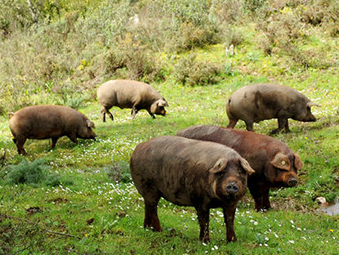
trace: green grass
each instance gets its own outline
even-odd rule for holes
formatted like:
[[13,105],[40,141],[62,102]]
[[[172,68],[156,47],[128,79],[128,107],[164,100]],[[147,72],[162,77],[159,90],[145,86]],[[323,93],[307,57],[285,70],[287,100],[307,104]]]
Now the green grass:
[[[0,37],[3,72],[0,77],[0,254],[337,254],[339,245],[339,215],[327,216],[316,202],[317,197],[325,197],[331,205],[339,195],[339,103],[337,38],[329,36],[325,26],[312,26],[303,22],[301,27],[307,35],[292,39],[276,36],[271,56],[264,54],[259,40],[263,33],[257,25],[261,22],[249,18],[247,13],[234,14],[241,22],[230,19],[220,25],[221,35],[228,37],[226,31],[234,27],[242,41],[236,48],[236,55],[226,56],[224,40],[218,44],[195,47],[180,54],[169,49],[180,49],[180,43],[191,38],[189,33],[181,33],[187,38],[175,38],[179,30],[168,31],[167,21],[176,28],[186,20],[190,22],[207,13],[192,12],[190,8],[175,16],[167,13],[166,5],[178,11],[175,2],[167,1],[159,7],[157,1],[139,1],[134,5],[123,2],[113,15],[111,9],[120,5],[112,2],[105,8],[92,1],[88,8],[71,4],[66,0],[62,2],[60,18],[56,13],[50,16],[47,2],[40,6],[40,30],[29,32],[15,15],[8,28],[12,34],[4,35],[6,16],[1,17]],[[211,210],[211,242],[203,245],[199,240],[199,228],[194,208],[176,206],[164,200],[159,201],[159,216],[164,232],[158,233],[143,228],[144,207],[142,199],[131,181],[128,167],[130,157],[136,145],[153,137],[164,135],[175,135],[177,131],[196,124],[228,125],[225,109],[226,101],[233,91],[245,85],[259,82],[274,82],[293,87],[321,106],[311,108],[318,121],[310,124],[290,120],[291,133],[274,136],[299,154],[305,165],[299,173],[298,187],[271,190],[270,198],[273,209],[262,214],[255,211],[253,201],[249,193],[239,202],[235,220],[236,243],[226,243],[226,231],[220,208]],[[131,72],[125,66],[117,73],[106,72],[106,68],[118,64],[106,57],[114,47],[131,54],[127,40],[140,40],[128,42],[141,46],[146,42],[152,49],[157,48],[151,55],[162,62],[163,81],[155,79],[151,84],[169,101],[168,116],[152,119],[146,111],[140,111],[132,121],[129,109],[112,109],[114,121],[101,122],[100,107],[95,97],[97,87],[104,81]],[[77,146],[66,137],[61,138],[53,151],[49,140],[28,140],[25,145],[28,156],[18,155],[9,129],[7,113],[32,104],[64,104],[76,107],[96,124],[97,140],[80,140]],[[219,82],[215,85],[185,86],[175,81],[175,65],[190,54],[196,54],[196,61],[217,64],[221,69]],[[8,182],[9,165],[19,165],[25,158],[31,163],[44,161],[49,174],[57,177],[61,184],[53,187],[44,178],[38,183],[13,184]],[[145,21],[143,29],[127,28],[130,37],[136,33],[136,38],[125,37],[125,19],[144,7],[140,17]],[[211,11],[208,18],[215,18],[222,22],[235,9],[218,1],[214,8],[220,12]],[[166,17],[161,24],[166,33],[152,29],[151,23],[159,24],[145,10],[150,6]],[[267,134],[278,125],[276,120],[267,120],[253,126],[257,133]],[[22,9],[27,1],[17,1],[5,11]],[[262,1],[242,1],[248,5],[259,6]],[[265,15],[277,15],[280,7],[275,7]],[[240,120],[235,128],[245,130],[245,124]],[[299,53],[299,59],[292,60],[291,52]],[[27,23],[31,15],[30,11],[23,19]],[[275,16],[272,25],[280,28]],[[133,59],[136,67],[140,64],[139,58]],[[193,1],[194,6],[200,6],[203,2]],[[278,45],[285,41],[287,50]],[[209,7],[214,1],[204,1]],[[169,41],[158,42],[167,36]],[[117,15],[117,20],[106,23]],[[303,10],[310,10],[309,4]]]
[[[199,230],[196,213],[192,208],[178,207],[162,200],[159,207],[159,215],[164,231],[158,234],[143,228],[143,202],[132,183],[118,183],[108,175],[108,170],[113,167],[114,162],[121,162],[122,168],[128,164],[129,158],[136,145],[153,137],[163,135],[175,135],[177,131],[192,125],[201,124],[227,125],[227,118],[224,107],[227,98],[238,86],[238,81],[231,83],[224,82],[214,86],[194,87],[186,87],[168,82],[161,84],[152,84],[169,100],[168,117],[159,116],[153,120],[145,110],[138,113],[135,120],[131,120],[129,110],[114,109],[115,121],[101,122],[100,105],[95,101],[88,102],[85,107],[79,109],[95,122],[98,140],[81,140],[77,146],[67,138],[61,138],[54,150],[50,150],[50,142],[46,140],[29,140],[25,146],[29,162],[47,156],[51,171],[62,176],[65,183],[53,188],[43,185],[34,188],[28,185],[0,185],[1,208],[0,235],[13,237],[8,244],[2,243],[0,247],[5,251],[22,254],[58,254],[62,253],[91,254],[140,254],[146,251],[150,254],[202,254],[206,253],[253,254],[310,254],[320,250],[325,254],[336,254],[339,240],[339,230],[338,216],[329,217],[323,214],[315,201],[316,196],[324,196],[331,202],[338,193],[338,144],[339,118],[335,109],[339,106],[336,93],[331,93],[336,89],[335,79],[330,79],[334,83],[323,87],[305,88],[304,93],[322,107],[313,109],[319,122],[311,123],[291,122],[291,134],[277,134],[276,138],[285,142],[294,150],[299,153],[305,165],[300,174],[300,184],[294,188],[274,190],[270,194],[274,210],[264,213],[256,213],[253,208],[253,201],[248,193],[241,202],[236,215],[235,229],[239,242],[225,245],[226,234],[220,210],[212,210],[211,223],[211,243],[201,244],[198,239]],[[18,155],[9,130],[7,118],[1,117],[2,138],[0,142],[2,151],[6,151],[6,164],[18,164],[24,157]],[[275,119],[255,125],[256,132],[266,134],[277,125]],[[294,83],[291,79],[291,85],[300,89],[309,82]],[[26,209],[38,207],[39,211],[31,214]],[[239,122],[237,128],[244,129],[244,124]],[[94,218],[90,225],[86,222]],[[310,80],[315,78],[310,74]]]

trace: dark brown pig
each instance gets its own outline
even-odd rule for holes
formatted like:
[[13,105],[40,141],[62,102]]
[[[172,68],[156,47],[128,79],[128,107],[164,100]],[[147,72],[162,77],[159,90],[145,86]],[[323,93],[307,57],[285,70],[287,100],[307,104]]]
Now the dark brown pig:
[[255,170],[255,174],[249,176],[248,183],[248,187],[255,201],[255,208],[258,210],[265,210],[270,208],[269,195],[270,188],[277,187],[294,187],[297,183],[297,172],[302,168],[303,164],[298,154],[295,153],[281,141],[268,136],[246,131],[229,129],[207,125],[196,125],[180,131],[177,135],[189,138],[220,143],[232,148],[248,161],[251,167]]
[[155,119],[155,114],[166,116],[166,111],[164,107],[168,105],[167,101],[153,88],[149,85],[145,83],[131,80],[112,80],[103,84],[99,87],[97,91],[97,95],[98,99],[102,106],[101,110],[103,122],[107,121],[106,120],[105,116],[106,112],[113,121],[113,116],[109,110],[114,106],[116,106],[122,109],[127,108],[131,108],[132,119],[134,119],[137,112],[142,109],[146,109],[151,116]]
[[243,120],[246,124],[246,129],[249,131],[253,131],[253,122],[259,123],[260,121],[274,118],[278,118],[278,128],[271,131],[272,134],[279,132],[284,128],[286,132],[289,132],[288,119],[289,118],[300,121],[307,122],[317,121],[311,111],[311,106],[317,105],[313,103],[305,96],[296,90],[292,88],[285,86],[273,84],[253,84],[241,88],[234,92],[228,100],[226,106],[226,110],[229,120],[228,128],[234,128],[238,120]]
[[10,118],[9,125],[14,138],[13,140],[17,147],[19,154],[27,154],[23,146],[27,139],[52,139],[52,148],[54,148],[58,139],[63,136],[68,136],[72,142],[77,143],[77,138],[90,139],[95,139],[96,135],[91,128],[95,127],[93,122],[88,119],[85,115],[71,108],[63,106],[43,105],[39,106],[32,106],[26,107],[14,113],[14,115]]
[[246,192],[247,184],[247,175],[254,172],[245,159],[232,149],[217,143],[199,141],[176,136],[165,136],[154,138],[137,146],[132,155],[130,161],[130,167],[132,178],[139,193],[143,196],[145,205],[145,212],[144,227],[151,227],[155,231],[160,231],[162,230],[157,213],[157,206],[161,197],[177,205],[184,206],[194,206],[197,212],[200,226],[200,240],[204,242],[209,240],[209,209],[219,207],[223,208],[224,218],[227,229],[227,241],[237,241],[234,231],[234,219],[236,207],[239,200]]

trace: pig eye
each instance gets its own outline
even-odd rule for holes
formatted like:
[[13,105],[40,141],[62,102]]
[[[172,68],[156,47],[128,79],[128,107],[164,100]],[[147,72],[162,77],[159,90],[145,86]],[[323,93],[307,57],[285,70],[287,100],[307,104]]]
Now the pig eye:
[[289,170],[275,167],[276,170],[280,172],[289,172]]
[[223,169],[215,173],[216,176],[221,176],[225,174],[225,169]]
[[247,173],[246,169],[241,166],[240,169],[241,167],[241,173],[243,174],[247,174]]

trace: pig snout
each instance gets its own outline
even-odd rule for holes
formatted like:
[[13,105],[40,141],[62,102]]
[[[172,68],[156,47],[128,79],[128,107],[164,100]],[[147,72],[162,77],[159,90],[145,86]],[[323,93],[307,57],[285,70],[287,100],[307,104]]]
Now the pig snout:
[[298,182],[296,178],[295,177],[291,177],[287,182],[287,185],[290,187],[296,186]]
[[91,139],[96,140],[97,135],[96,135],[92,129],[88,130],[84,133],[86,134],[83,134],[83,138]]
[[90,138],[94,140],[96,140],[97,135],[93,132],[93,133]]
[[315,122],[317,120],[315,116],[312,115],[312,117],[310,119],[311,122]]
[[315,122],[316,121],[316,117],[311,113],[309,112],[304,120],[306,122]]
[[238,185],[234,182],[229,182],[231,183],[228,183],[226,187],[226,191],[230,194],[234,194],[238,192],[239,190],[239,189]]
[[167,113],[164,107],[160,107],[157,113],[158,114],[164,116],[168,115],[167,114]]

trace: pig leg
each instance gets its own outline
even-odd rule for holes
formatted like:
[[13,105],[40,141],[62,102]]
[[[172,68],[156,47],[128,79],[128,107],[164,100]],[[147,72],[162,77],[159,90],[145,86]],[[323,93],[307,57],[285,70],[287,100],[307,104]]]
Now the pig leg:
[[236,119],[230,119],[229,117],[229,123],[227,127],[228,128],[229,128],[233,129],[237,123],[239,121]]
[[78,141],[75,133],[74,133],[67,135],[71,141],[75,143],[76,144],[78,144]]
[[154,231],[158,232],[162,231],[161,225],[158,217],[157,210],[157,206],[160,199],[160,196],[156,198],[151,200],[146,200],[145,198],[145,211],[144,228],[149,227],[153,229]]
[[103,122],[106,122],[106,113],[108,114],[112,121],[113,121],[113,116],[111,112],[107,108],[103,106],[101,110],[102,118]]
[[290,130],[288,124],[288,118],[283,117],[279,117],[278,120],[278,128],[271,131],[271,134],[275,134],[279,132],[283,129],[285,128],[285,132],[287,133],[291,131]]
[[246,130],[248,131],[252,131],[253,132],[254,131],[253,126],[253,121],[245,121],[246,126]]
[[290,132],[290,131],[288,123],[288,119],[286,119],[286,123],[284,127],[285,129],[286,134],[287,133]]
[[59,137],[53,137],[52,139],[52,143],[51,148],[55,148],[57,141]]
[[136,106],[135,104],[132,108],[131,112],[132,118],[133,119],[134,119],[136,114],[138,113],[138,108],[137,110]]
[[210,241],[209,232],[209,209],[197,208],[196,209],[197,213],[200,227],[200,235],[199,237],[202,242],[206,242]]
[[229,242],[233,242],[237,241],[237,238],[234,231],[234,222],[236,207],[236,205],[225,208],[223,208],[224,218],[227,230],[227,241]]
[[153,119],[155,119],[156,118],[154,114],[152,113],[150,109],[147,109],[148,113],[150,114]]
[[258,211],[263,211],[267,210],[271,208],[269,200],[269,186],[268,188],[265,184],[257,185],[250,185],[249,183],[248,187],[252,196],[255,201],[255,209]]
[[27,154],[24,148],[23,148],[25,141],[26,143],[26,138],[22,136],[19,136],[15,138],[14,137],[13,142],[16,144],[17,148],[18,154],[27,155]]
[[101,110],[102,118],[103,122],[106,122],[106,112],[107,112],[105,108],[103,106]]

